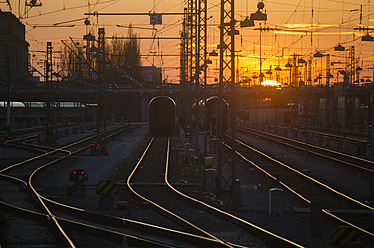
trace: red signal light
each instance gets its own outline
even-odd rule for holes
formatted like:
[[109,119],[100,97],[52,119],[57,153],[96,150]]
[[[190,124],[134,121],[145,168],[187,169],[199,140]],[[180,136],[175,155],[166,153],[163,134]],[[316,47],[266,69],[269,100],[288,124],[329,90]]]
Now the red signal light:
[[82,171],[81,170],[81,174],[84,174],[86,172]]
[[100,144],[97,144],[97,146],[100,146]]
[[74,171],[73,170],[73,174],[76,174],[78,172]]
[[95,146],[95,143],[93,143],[93,146]]

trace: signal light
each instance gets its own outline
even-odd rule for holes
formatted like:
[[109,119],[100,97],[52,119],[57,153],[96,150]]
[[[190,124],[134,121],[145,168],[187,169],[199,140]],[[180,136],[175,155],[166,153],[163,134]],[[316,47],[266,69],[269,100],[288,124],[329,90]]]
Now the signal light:
[[240,26],[243,27],[250,27],[255,26],[254,21],[249,19],[247,16],[243,21],[240,22]]
[[88,180],[88,174],[83,170],[73,170],[69,175],[69,181],[74,182],[78,184],[84,183],[83,182]]
[[104,143],[105,144],[101,144],[98,142],[94,142],[91,147],[90,149],[90,153],[93,154],[107,154],[106,151],[106,144]]

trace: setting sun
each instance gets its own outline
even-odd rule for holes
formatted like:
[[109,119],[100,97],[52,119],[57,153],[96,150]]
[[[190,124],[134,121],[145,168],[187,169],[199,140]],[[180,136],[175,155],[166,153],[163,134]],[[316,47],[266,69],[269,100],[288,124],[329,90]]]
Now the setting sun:
[[273,87],[277,87],[281,86],[281,83],[278,82],[273,80],[267,80],[262,82],[261,81],[261,86]]

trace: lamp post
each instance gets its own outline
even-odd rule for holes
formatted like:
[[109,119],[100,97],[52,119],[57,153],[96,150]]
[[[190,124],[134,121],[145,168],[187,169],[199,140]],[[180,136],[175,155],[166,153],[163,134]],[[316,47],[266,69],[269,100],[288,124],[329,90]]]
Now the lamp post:
[[289,68],[289,87],[291,85],[292,77],[292,71],[291,70],[293,66],[292,65],[289,61],[285,66],[287,68]]

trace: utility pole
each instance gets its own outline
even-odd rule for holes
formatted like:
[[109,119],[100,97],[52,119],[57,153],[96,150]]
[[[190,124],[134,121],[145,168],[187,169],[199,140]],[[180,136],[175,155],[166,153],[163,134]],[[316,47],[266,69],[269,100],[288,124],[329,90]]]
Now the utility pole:
[[[98,59],[98,103],[97,110],[98,116],[97,125],[98,135],[98,139],[100,139],[100,131],[103,126],[103,128],[105,132],[106,130],[106,122],[104,106],[103,101],[103,90],[105,90],[104,83],[104,78],[105,58],[104,59],[105,53],[105,32],[104,28],[99,28],[98,31],[98,45],[99,51],[101,55]],[[102,124],[103,118],[104,120],[104,125]]]
[[53,47],[52,46],[52,42],[47,42],[46,52],[45,71],[45,78],[46,96],[46,100],[45,104],[46,110],[46,129],[47,136],[51,134],[51,126],[53,126],[53,121],[51,117],[51,106],[53,101],[52,96],[52,84],[52,55],[52,51]]
[[[197,0],[187,0],[187,8],[184,9],[184,14],[183,25],[181,35],[181,51],[180,49],[181,57],[180,61],[181,67],[181,83],[182,87],[181,96],[182,106],[181,110],[183,114],[180,115],[181,123],[187,132],[189,138],[192,138],[195,133],[197,134],[196,126],[191,127],[193,119],[197,122],[197,115],[194,109],[193,112],[193,105],[197,106],[198,102],[199,80],[199,39],[198,21],[200,17],[198,15]],[[192,94],[193,90],[195,94]]]
[[[195,93],[194,95],[195,99],[194,103],[195,107],[194,109],[195,131],[195,137],[196,143],[195,141],[197,155],[201,154],[198,150],[198,142],[199,126],[200,120],[204,120],[203,125],[205,124],[205,108],[206,94],[205,94],[207,74],[207,66],[206,62],[207,58],[207,5],[207,0],[198,0],[197,11],[197,24],[196,61],[195,84]],[[202,89],[204,92],[203,101],[200,100]]]
[[[236,117],[235,110],[235,34],[234,4],[234,0],[221,0],[220,17],[220,42],[219,46],[220,52],[219,90],[219,110],[218,133],[219,142],[218,149],[218,174],[216,180],[216,190],[219,195],[228,187],[232,194],[233,207],[240,206],[240,184],[236,177],[235,154],[236,149],[235,140],[235,119]],[[231,151],[228,153],[225,152],[225,148],[223,143],[225,134],[225,130],[223,130],[224,107],[223,102],[225,88],[229,88],[230,102],[230,110],[229,127],[231,130]],[[231,178],[225,178],[222,172],[225,167],[231,167]]]
[[355,61],[356,63],[355,56],[355,46],[351,46],[350,51],[350,81],[351,85],[354,85],[355,84],[354,80],[355,82]]
[[332,109],[333,104],[332,103],[331,93],[332,91],[330,88],[330,78],[332,78],[331,69],[331,59],[330,54],[327,54],[326,57],[326,108],[326,114],[325,118],[326,118],[327,127],[330,128],[331,126],[333,116]]
[[330,54],[327,54],[326,57],[326,86],[329,87],[330,85],[330,78],[332,77],[331,72],[331,63]]
[[7,120],[6,125],[8,130],[11,130],[11,95],[10,74],[10,51],[8,50],[6,50],[6,60],[4,61],[5,67],[6,65],[4,81],[6,81],[7,87]]
[[297,81],[298,67],[296,61],[297,63],[297,56],[298,55],[294,54],[292,56],[292,77],[291,84],[293,87],[297,87]]
[[312,84],[312,61],[310,58],[307,63],[307,82],[308,80],[310,87]]
[[189,101],[190,91],[190,87],[188,81],[188,75],[189,77],[188,68],[189,68],[188,63],[189,39],[188,16],[189,18],[188,12],[188,8],[184,8],[184,16],[182,24],[181,40],[180,53],[180,63],[181,71],[180,69],[181,76],[180,74],[181,80],[181,110],[180,118],[181,124],[185,129],[189,122],[189,114],[190,106],[188,105]]
[[193,108],[193,106],[197,106],[198,96],[196,95],[198,92],[198,86],[199,82],[197,73],[198,71],[198,57],[199,59],[198,50],[199,45],[198,36],[198,30],[197,25],[198,21],[197,10],[197,0],[188,0],[189,15],[188,16],[189,40],[189,49],[188,53],[189,57],[189,85],[190,91],[189,89],[190,94],[195,91],[193,95],[190,95],[189,101],[188,105],[190,109],[189,113],[190,113],[188,122],[188,126],[190,131],[191,138],[197,133],[196,126],[192,127],[193,121],[197,122],[196,108]]

